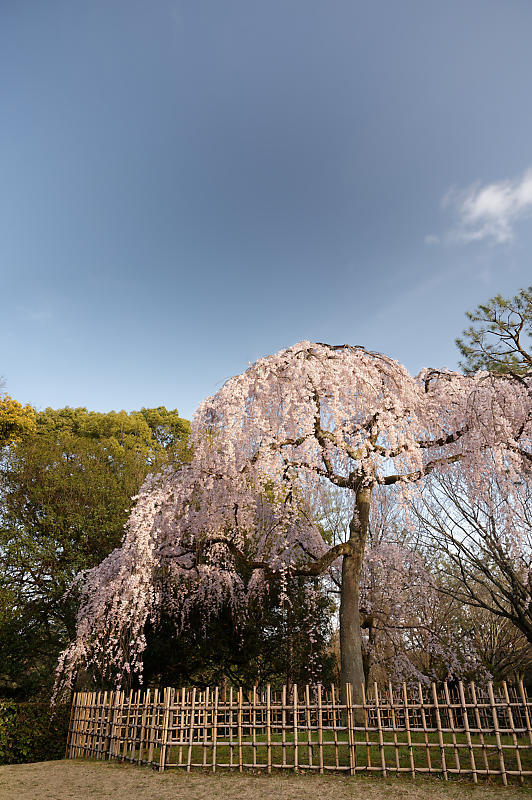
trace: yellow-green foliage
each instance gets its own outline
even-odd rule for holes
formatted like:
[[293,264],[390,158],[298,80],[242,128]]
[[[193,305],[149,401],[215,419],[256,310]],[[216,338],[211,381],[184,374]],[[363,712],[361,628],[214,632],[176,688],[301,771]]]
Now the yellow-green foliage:
[[35,431],[36,423],[36,417],[34,409],[28,405],[24,406],[8,395],[0,396],[0,447],[19,441],[26,435]]

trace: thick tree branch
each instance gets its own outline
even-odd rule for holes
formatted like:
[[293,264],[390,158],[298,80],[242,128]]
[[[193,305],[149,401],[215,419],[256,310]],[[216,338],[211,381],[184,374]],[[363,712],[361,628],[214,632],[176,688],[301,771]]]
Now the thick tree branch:
[[[324,573],[333,562],[338,558],[351,552],[351,546],[346,541],[331,548],[323,555],[310,564],[291,567],[290,570],[291,574],[299,576],[318,576]],[[224,544],[235,558],[241,561],[244,565],[250,569],[261,569],[271,576],[276,576],[280,575],[281,570],[272,566],[269,562],[260,560],[249,559],[245,554],[232,540],[222,537],[209,538],[204,541],[204,546],[215,544]]]

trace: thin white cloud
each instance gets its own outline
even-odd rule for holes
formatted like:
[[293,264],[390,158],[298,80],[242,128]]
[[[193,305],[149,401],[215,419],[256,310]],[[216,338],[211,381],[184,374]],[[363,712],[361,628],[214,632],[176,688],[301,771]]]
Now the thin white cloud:
[[511,242],[515,237],[514,229],[517,222],[523,219],[532,217],[532,169],[527,169],[520,178],[482,185],[477,183],[464,190],[453,188],[447,192],[442,201],[442,207],[452,213],[456,219],[456,223],[449,233],[447,239],[453,242],[465,243],[479,241],[486,241],[493,244],[502,244]]

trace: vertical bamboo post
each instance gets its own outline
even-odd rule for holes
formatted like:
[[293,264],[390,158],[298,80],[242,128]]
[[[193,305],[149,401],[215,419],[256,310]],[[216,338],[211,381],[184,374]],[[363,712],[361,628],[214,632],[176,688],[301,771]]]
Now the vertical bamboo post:
[[134,704],[135,694],[132,688],[128,699],[128,707],[126,717],[124,739],[121,750],[121,761],[128,759],[128,750],[131,745],[131,739],[136,737],[136,728],[133,734],[131,729],[134,724],[135,707]]
[[85,755],[89,749],[89,756],[95,755],[97,751],[97,745],[99,726],[100,725],[101,705],[100,701],[101,697],[101,693],[91,692],[88,696],[83,722],[83,751]]
[[106,693],[98,692],[98,694],[93,696],[93,703],[88,713],[86,730],[88,735],[92,734],[92,739],[91,743],[95,758],[98,758],[99,748],[99,744],[101,736],[101,731],[103,726],[104,706]]
[[392,722],[394,746],[395,768],[396,774],[400,775],[400,760],[397,733],[397,722],[396,718],[392,684],[390,680],[388,684],[388,694],[390,706],[390,713]]
[[151,756],[150,754],[153,750],[153,744],[152,740],[155,712],[155,707],[158,697],[158,689],[155,687],[149,698],[149,702],[146,702],[146,716],[145,739],[145,748],[146,754],[145,763],[150,764],[151,762]]
[[149,746],[148,753],[148,763],[153,764],[153,755],[156,738],[156,727],[158,722],[158,718],[160,697],[160,690],[156,688],[153,695],[153,701],[151,707],[151,713],[150,724],[148,730],[148,742]]
[[130,722],[130,734],[126,751],[126,757],[130,762],[134,762],[138,741],[140,737],[140,720],[141,716],[140,695],[142,693],[138,689],[133,695],[132,708]]
[[456,730],[454,715],[448,684],[444,681],[444,692],[448,711],[450,728],[456,767],[458,774],[461,774],[461,766],[459,756],[459,751],[457,747]]
[[77,727],[77,713],[78,693],[74,691],[72,698],[71,710],[69,724],[69,728],[65,752],[65,758],[72,758],[73,747],[75,740],[75,734]]
[[271,738],[271,686],[268,682],[266,689],[266,715],[267,737],[267,772],[271,774],[272,768],[272,761]]
[[468,716],[468,712],[463,684],[461,680],[459,683],[459,689],[460,701],[462,706],[463,722],[463,726],[465,731],[466,741],[470,755],[472,773],[474,783],[478,783],[478,778],[474,750],[472,743]]
[[108,692],[103,692],[103,698],[102,705],[100,715],[100,722],[98,744],[98,750],[96,758],[102,758],[105,742],[105,732],[107,725],[107,714]]
[[421,682],[418,682],[418,693],[420,704],[420,710],[422,725],[424,733],[424,737],[426,753],[427,764],[430,775],[432,772],[431,755],[430,751],[428,734],[424,700],[422,687]]
[[312,768],[313,764],[313,755],[312,732],[311,718],[310,699],[310,688],[308,684],[305,685],[305,716],[307,732],[307,738],[308,760],[309,768]]
[[507,778],[503,751],[501,743],[498,718],[492,682],[488,682],[488,692],[492,714],[496,743],[499,756],[500,769],[504,785],[507,785]]
[[78,721],[77,748],[76,756],[82,754],[87,757],[90,753],[82,749],[84,744],[86,743],[85,726],[85,720],[88,714],[88,701],[90,693],[88,692],[83,692],[80,697],[81,703],[79,711]]
[[383,776],[386,777],[387,773],[386,768],[386,762],[385,758],[384,745],[382,725],[378,686],[375,681],[374,687],[376,711],[378,732],[379,747],[381,763],[381,771]]
[[82,741],[83,724],[86,713],[86,707],[88,700],[89,692],[78,693],[77,729],[75,743],[75,748],[73,752],[73,757],[79,757],[79,755],[88,755],[81,749]]
[[89,692],[82,692],[80,696],[80,703],[81,703],[78,714],[78,730],[76,738],[76,746],[75,756],[83,755],[87,756],[88,754],[83,747],[86,742],[85,727],[85,720],[88,714],[88,704]]
[[115,758],[119,755],[119,749],[121,745],[122,738],[123,718],[123,709],[125,696],[125,692],[119,689],[118,694],[118,700],[115,699],[114,712],[113,728],[111,732],[111,749],[112,757]]
[[217,746],[218,716],[219,689],[216,685],[214,692],[213,720],[213,730],[212,769],[214,773],[216,770]]
[[84,723],[84,740],[89,750],[90,757],[97,757],[98,747],[99,733],[101,725],[102,707],[102,703],[103,697],[101,692],[95,693],[90,693],[90,706],[87,705]]
[[98,758],[100,734],[103,723],[102,721],[104,712],[104,693],[100,692],[96,693],[92,693],[90,704],[87,708],[87,714],[85,722],[85,736],[87,743],[91,749],[91,755]]
[[237,719],[238,727],[238,742],[239,764],[239,771],[242,772],[243,768],[242,736],[242,732],[243,698],[243,692],[242,687],[239,687],[238,694],[238,715]]
[[83,753],[86,755],[89,749],[89,755],[96,754],[97,738],[99,729],[100,707],[100,701],[101,693],[90,692],[88,696],[83,719],[83,732],[82,741]]
[[415,765],[413,753],[412,741],[410,727],[409,710],[408,697],[406,683],[403,682],[402,686],[405,720],[405,724],[410,765],[410,771],[413,779],[415,776]]
[[109,759],[116,757],[119,744],[121,724],[122,690],[115,692],[111,715],[110,736],[108,754]]
[[96,717],[98,712],[96,707],[97,697],[99,701],[100,693],[91,692],[85,693],[84,706],[82,710],[80,746],[80,751],[81,755],[90,757],[95,748],[97,724]]
[[440,744],[441,762],[442,769],[446,782],[448,779],[448,775],[444,742],[442,729],[440,712],[437,694],[436,684],[432,682],[432,691],[436,721],[438,732],[439,746]]
[[78,752],[79,738],[79,734],[83,700],[83,693],[77,692],[74,694],[76,705],[73,720],[73,729],[70,744],[69,757],[72,758],[76,757]]
[[354,730],[353,715],[352,692],[352,687],[351,683],[346,683],[345,689],[346,711],[346,718],[348,734],[349,761],[350,769],[350,775],[355,775],[356,759],[355,734]]
[[183,762],[183,743],[185,738],[186,700],[186,691],[185,687],[181,687],[181,698],[179,712],[179,727],[178,725],[179,735],[178,760],[178,766],[182,766]]
[[89,749],[90,757],[98,758],[98,749],[99,733],[101,725],[103,694],[100,690],[96,693],[92,693],[91,706],[87,706],[87,714],[85,722],[85,736]]
[[159,763],[158,768],[160,772],[164,771],[166,762],[167,744],[170,708],[172,700],[172,690],[168,687],[164,689],[164,699],[162,723],[160,744]]
[[230,764],[230,767],[233,767],[234,761],[234,754],[233,731],[233,722],[234,718],[233,701],[233,688],[231,685],[229,695],[229,709],[230,713],[229,716],[230,720],[229,731],[229,746],[230,756],[229,760]]
[[340,768],[339,767],[339,758],[338,743],[337,720],[337,715],[336,700],[335,689],[334,685],[331,685],[332,714],[333,722],[333,735],[335,751],[335,761],[336,769]]
[[86,757],[90,756],[90,747],[92,743],[92,739],[89,741],[87,734],[88,727],[87,722],[89,715],[89,697],[91,702],[92,702],[93,693],[83,692],[82,695],[82,704],[80,710],[80,714],[78,722],[78,735],[77,739],[78,745],[78,755],[82,755]]
[[318,739],[319,761],[319,768],[320,774],[324,774],[323,746],[323,720],[322,697],[322,685],[318,683],[317,690],[318,712]]
[[282,694],[282,766],[286,767],[287,762],[286,757],[286,736],[287,718],[286,714],[287,708],[287,689],[286,685],[283,685]]
[[470,687],[476,723],[481,745],[486,776],[489,776],[489,766],[487,754],[487,750],[483,733],[483,729],[480,715],[475,683],[471,681]]
[[188,746],[187,763],[186,771],[190,773],[192,758],[192,752],[194,736],[195,714],[196,692],[196,687],[193,687],[192,692],[190,708],[189,740]]
[[524,782],[521,760],[518,742],[516,734],[510,698],[506,681],[503,681],[503,690],[505,698],[507,704],[507,708],[513,743],[515,748],[516,756],[516,761],[519,774],[519,780],[521,784]]
[[371,751],[369,735],[369,723],[367,711],[367,701],[365,688],[365,684],[362,682],[362,694],[363,708],[364,726],[366,745],[366,765],[368,772],[371,767]]
[[78,712],[76,743],[76,748],[74,751],[74,757],[87,756],[88,754],[85,750],[84,745],[86,744],[85,723],[88,713],[88,704],[89,692],[82,692],[79,696],[79,702],[80,704]]
[[532,726],[529,712],[528,707],[528,702],[527,695],[524,688],[523,682],[521,679],[519,682],[519,690],[523,706],[525,721],[529,739],[530,744],[532,745]]
[[298,758],[298,689],[297,684],[293,684],[293,725],[294,747],[294,768],[297,773],[298,770],[299,761]]
[[[132,741],[130,749],[130,761],[133,763],[137,759],[140,752],[140,746],[143,738],[144,732],[142,724],[144,719],[145,699],[145,692],[138,688],[136,695],[135,720],[135,724],[134,733],[135,739]],[[137,737],[138,739],[139,748],[137,751]]]
[[203,760],[202,758],[203,767],[207,767],[207,753],[208,731],[208,710],[210,693],[210,689],[211,688],[207,687],[204,692],[203,719]]
[[137,763],[142,765],[143,761],[142,759],[147,727],[148,710],[151,694],[151,690],[148,688],[143,697],[139,694],[139,710],[141,705],[142,705],[141,725],[138,758]]
[[110,738],[111,730],[111,724],[113,715],[115,694],[117,694],[113,691],[110,691],[105,705],[104,723],[102,740],[101,751],[101,756],[103,760],[110,752],[111,736]]
[[98,757],[98,746],[100,731],[102,726],[103,706],[102,706],[104,696],[102,692],[91,693],[90,703],[87,707],[86,716],[84,723],[85,742],[90,746],[95,757]]
[[118,731],[117,748],[115,751],[115,756],[120,758],[123,747],[123,742],[125,738],[127,730],[125,727],[124,718],[124,713],[127,717],[127,710],[125,713],[126,703],[126,693],[124,689],[121,694],[121,701],[119,706]]
[[252,726],[252,760],[253,768],[256,768],[257,762],[257,746],[256,733],[257,719],[256,715],[257,697],[256,685],[255,687],[254,685],[252,695],[252,720],[251,718]]
[[101,708],[101,698],[102,694],[99,690],[98,692],[90,693],[90,708],[87,703],[84,724],[84,740],[87,746],[89,757],[96,757],[97,751],[98,734],[100,722]]
[[101,703],[99,716],[98,735],[96,750],[96,758],[101,760],[102,755],[107,712],[108,691],[105,691]]
[[119,754],[122,761],[126,758],[127,753],[128,743],[130,740],[130,727],[131,711],[133,696],[133,690],[131,689],[129,694],[128,703],[123,741],[121,743]]
[[76,705],[76,701],[77,693],[74,693],[72,699],[69,720],[67,734],[67,739],[65,749],[65,759],[69,758],[69,752],[72,739],[72,732],[74,721],[74,713]]
[[138,719],[137,692],[131,691],[129,718],[126,730],[126,740],[123,751],[123,760],[127,759],[132,760],[133,756],[133,752],[136,746],[138,725]]
[[109,710],[106,741],[107,749],[106,755],[109,760],[113,758],[114,754],[114,742],[116,731],[117,704],[119,704],[120,692],[116,691],[111,693],[109,703]]
[[115,757],[115,750],[119,733],[119,725],[118,720],[120,716],[119,710],[120,710],[122,703],[122,690],[115,691],[112,706],[110,706],[108,733],[109,737],[108,754],[108,758],[110,759]]
[[82,740],[83,720],[85,712],[86,699],[89,694],[85,692],[78,693],[78,705],[76,723],[76,732],[72,752],[72,757],[78,757],[82,752],[81,748]]
[[104,733],[102,740],[101,757],[103,758],[110,753],[111,743],[111,727],[114,709],[114,703],[116,692],[110,691],[105,706],[104,729]]

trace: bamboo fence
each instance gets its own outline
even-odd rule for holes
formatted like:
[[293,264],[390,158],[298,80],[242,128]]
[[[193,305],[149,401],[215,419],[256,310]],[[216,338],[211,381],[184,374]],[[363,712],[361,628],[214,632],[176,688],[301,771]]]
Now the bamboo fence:
[[532,704],[523,685],[495,687],[490,683],[483,687],[459,682],[455,687],[435,686],[367,687],[361,703],[354,703],[349,684],[342,695],[334,686],[283,687],[281,691],[230,689],[167,688],[163,690],[76,692],[72,705],[66,756],[115,759],[154,766],[158,770],[172,767],[222,769],[287,770],[325,772],[400,774],[452,777],[467,776],[475,782],[497,775],[503,782],[529,782],[532,776]]

